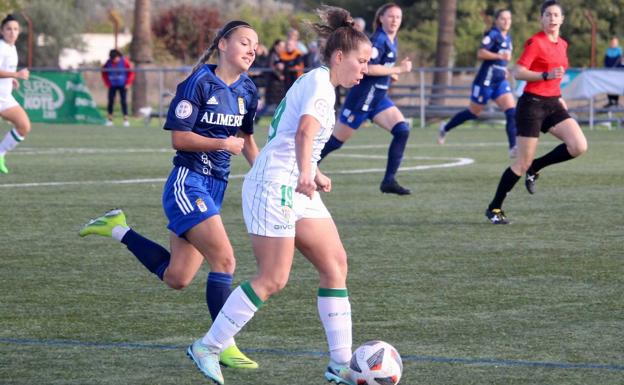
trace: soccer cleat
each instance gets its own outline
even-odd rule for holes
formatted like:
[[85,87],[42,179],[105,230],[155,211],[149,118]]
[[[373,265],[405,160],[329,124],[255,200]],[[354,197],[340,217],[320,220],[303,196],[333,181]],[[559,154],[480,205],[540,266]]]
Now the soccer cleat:
[[123,126],[126,127],[130,127],[130,122],[128,120],[124,120],[123,122]]
[[509,149],[509,158],[514,159],[518,156],[517,155],[518,150],[517,146],[513,146],[513,147]]
[[350,371],[347,365],[340,365],[330,361],[324,376],[328,382],[333,382],[337,385],[343,384],[344,385],[355,385],[355,383],[351,380]]
[[445,137],[447,133],[447,132],[445,129],[446,121],[442,121],[440,124],[438,132],[437,141],[438,144],[441,145],[445,143]]
[[231,345],[220,353],[219,359],[221,364],[225,366],[230,368],[243,369],[254,369],[258,368],[258,363],[248,358],[245,354],[240,351],[236,345]]
[[220,385],[224,385],[224,379],[221,372],[219,361],[219,348],[204,345],[199,338],[187,348],[187,355],[195,364],[200,371],[208,378]]
[[395,179],[392,180],[388,182],[384,181],[383,180],[380,186],[380,191],[383,193],[390,193],[400,195],[409,195],[411,194],[411,190],[400,185]]
[[112,120],[108,120],[105,122],[105,126],[109,127],[112,126],[113,126],[113,122]]
[[4,155],[0,155],[0,173],[8,174],[9,172],[9,171],[5,164],[5,155],[3,154]]
[[113,228],[116,226],[128,227],[126,220],[125,215],[121,209],[113,209],[99,217],[91,220],[80,229],[79,234],[82,237],[93,234],[102,236],[111,237]]
[[531,173],[527,171],[525,181],[525,185],[527,190],[530,194],[534,194],[536,191],[536,181],[539,177],[539,173]]
[[509,222],[506,217],[504,213],[501,209],[491,209],[487,208],[485,212],[485,215],[492,224],[508,224]]

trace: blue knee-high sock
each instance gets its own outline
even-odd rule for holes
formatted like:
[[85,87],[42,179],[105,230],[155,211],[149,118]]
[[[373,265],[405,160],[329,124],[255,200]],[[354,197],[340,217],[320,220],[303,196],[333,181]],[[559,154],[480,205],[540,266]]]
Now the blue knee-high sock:
[[473,114],[469,109],[466,109],[454,115],[449,122],[445,125],[444,130],[447,132],[466,121],[476,119],[477,115]]
[[320,158],[319,162],[330,153],[340,148],[344,143],[336,138],[333,134],[325,145],[321,152]]
[[407,141],[408,141],[410,129],[408,124],[404,121],[398,123],[392,128],[391,133],[393,136],[388,152],[388,160],[385,175],[383,181],[385,182],[389,182],[395,179],[395,176],[402,160]]
[[149,271],[155,274],[159,279],[163,280],[164,273],[169,264],[170,258],[170,254],[168,250],[156,243],[142,236],[131,229],[124,235],[121,241]]
[[504,111],[506,118],[506,131],[508,139],[509,147],[510,149],[516,146],[516,139],[517,133],[515,116],[516,112],[516,108],[510,108]]
[[211,317],[213,321],[216,319],[221,309],[232,291],[231,287],[233,279],[232,275],[227,273],[209,272],[206,288],[206,300]]

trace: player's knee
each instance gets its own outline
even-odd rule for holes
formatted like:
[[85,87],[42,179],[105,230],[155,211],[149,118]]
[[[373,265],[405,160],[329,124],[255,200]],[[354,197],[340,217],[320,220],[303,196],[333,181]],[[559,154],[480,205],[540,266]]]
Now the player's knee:
[[284,277],[276,277],[273,279],[267,281],[263,284],[265,291],[269,297],[270,296],[271,296],[278,293],[285,288],[286,285],[288,281],[288,277]]
[[574,143],[568,145],[567,148],[571,156],[576,157],[577,157],[583,154],[587,151],[588,147],[587,141],[584,137],[582,140],[575,141]]
[[398,138],[407,140],[409,136],[410,132],[410,128],[408,123],[404,121],[398,123],[392,128],[391,133],[395,138]]
[[211,263],[210,264],[212,271],[226,272],[232,274],[234,273],[236,266],[236,258],[232,255],[228,255],[218,259],[218,260]]
[[25,121],[17,123],[15,127],[20,136],[25,137],[30,133],[31,129],[31,125],[29,121],[25,119]]
[[171,288],[175,290],[182,290],[189,286],[192,281],[192,277],[177,276],[173,274],[167,274],[167,271],[163,277],[163,281]]

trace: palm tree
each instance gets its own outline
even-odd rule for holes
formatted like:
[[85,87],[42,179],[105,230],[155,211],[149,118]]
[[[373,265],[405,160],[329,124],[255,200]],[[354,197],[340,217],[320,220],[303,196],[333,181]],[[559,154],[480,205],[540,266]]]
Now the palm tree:
[[137,70],[132,95],[132,113],[136,114],[140,108],[147,106],[147,81],[146,72],[140,70],[153,61],[152,55],[151,28],[151,0],[135,0],[134,19],[134,28],[131,46],[131,58],[134,63]]
[[[455,27],[457,4],[457,0],[439,0],[439,13],[438,17],[439,23],[438,28],[437,49],[436,54],[435,67],[441,67],[445,68],[449,67],[451,56],[453,52],[453,47],[455,35]],[[439,86],[444,87],[448,85],[448,77],[449,73],[445,71],[434,73],[433,86],[431,104],[438,105],[444,104],[444,98],[435,96],[444,93],[444,89],[434,86]]]

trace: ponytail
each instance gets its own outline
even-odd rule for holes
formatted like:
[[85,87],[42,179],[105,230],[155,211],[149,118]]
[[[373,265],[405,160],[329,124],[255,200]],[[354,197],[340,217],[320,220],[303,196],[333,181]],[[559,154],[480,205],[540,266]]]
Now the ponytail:
[[348,11],[338,7],[327,6],[323,6],[317,10],[317,12],[323,23],[314,23],[312,26],[320,38],[326,42],[321,50],[324,62],[328,65],[332,55],[335,51],[340,50],[346,53],[358,48],[359,44],[364,42],[370,44],[370,41],[364,33],[357,31],[354,27],[353,19]]

